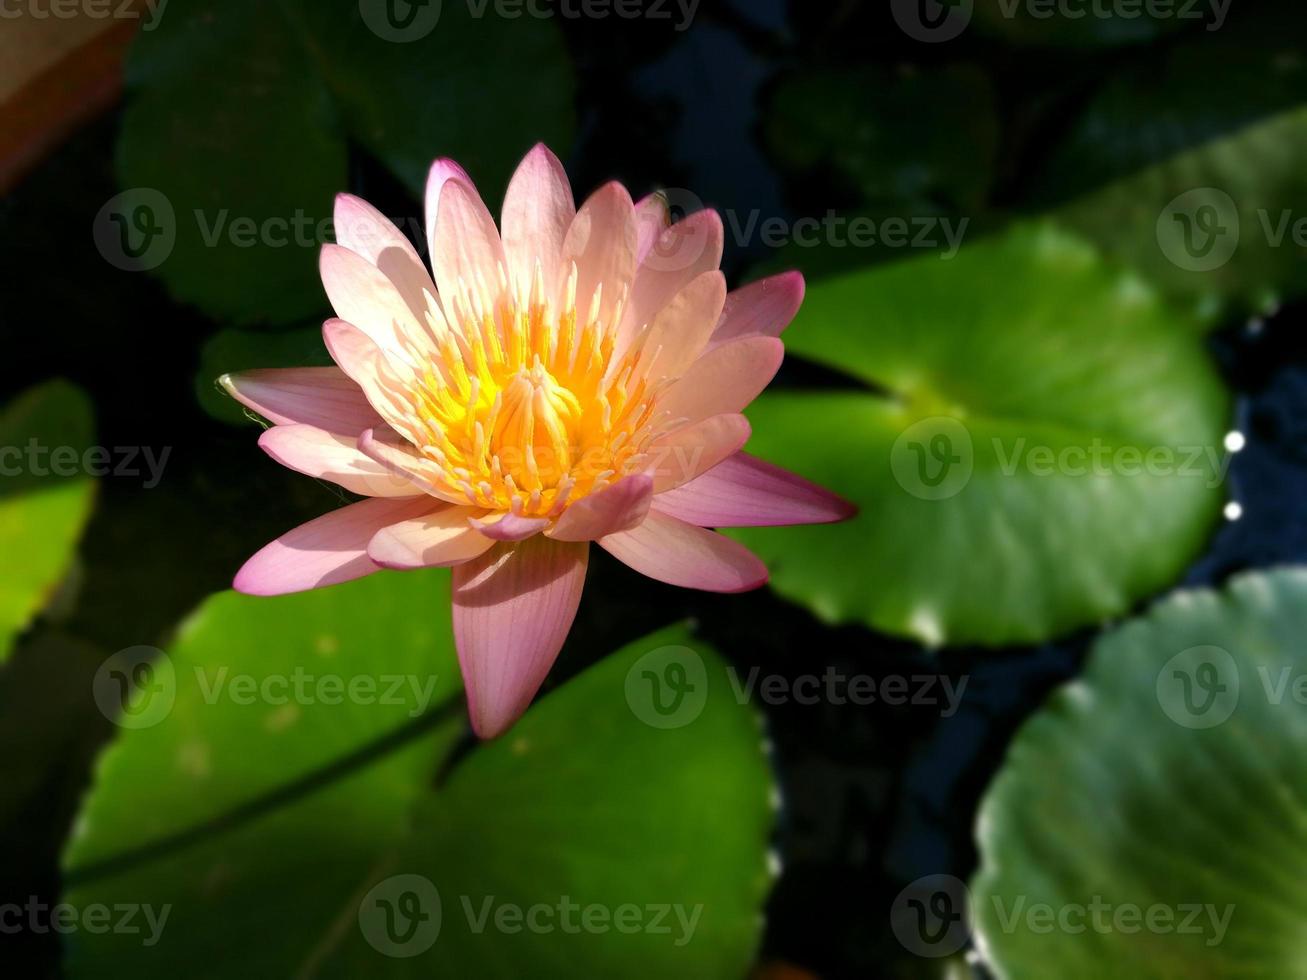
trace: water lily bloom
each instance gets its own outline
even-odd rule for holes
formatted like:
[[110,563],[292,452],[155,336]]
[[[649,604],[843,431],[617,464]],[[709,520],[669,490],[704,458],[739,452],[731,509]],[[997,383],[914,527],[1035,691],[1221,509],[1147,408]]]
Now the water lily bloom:
[[619,182],[605,184],[577,210],[564,169],[547,147],[537,145],[520,164],[507,190],[499,229],[463,168],[446,159],[433,164],[425,200],[433,277],[409,240],[369,204],[345,194],[335,202],[336,239],[321,254],[321,277],[337,317],[324,324],[324,338],[337,367],[253,371],[221,379],[234,398],[272,422],[259,443],[278,463],[366,497],[289,532],[251,557],[235,578],[235,589],[254,595],[282,594],[335,584],[387,569],[452,566],[453,624],[473,727],[482,738],[501,734],[525,711],[557,656],[577,611],[592,541],[645,576],[675,585],[718,592],[746,591],[766,583],[767,569],[747,548],[709,528],[830,522],[850,516],[851,507],[827,491],[741,451],[751,431],[742,411],[772,379],[783,358],[780,334],[799,308],[805,286],[799,273],[778,274],[728,294],[720,263],[724,238],[721,217],[707,209],[672,224],[661,195],[634,202]]

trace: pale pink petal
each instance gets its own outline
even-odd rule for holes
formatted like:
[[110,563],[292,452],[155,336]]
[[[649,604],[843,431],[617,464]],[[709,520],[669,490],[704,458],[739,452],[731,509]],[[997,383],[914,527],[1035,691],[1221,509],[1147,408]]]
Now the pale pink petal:
[[367,544],[382,527],[416,517],[436,504],[429,498],[374,498],[346,506],[300,526],[272,542],[249,559],[236,576],[232,587],[245,594],[267,596],[303,591],[347,581],[373,573],[380,569],[367,555]]
[[377,346],[363,331],[339,318],[324,322],[323,333],[324,341],[333,358],[345,374],[359,386],[368,402],[379,415],[392,426],[405,430],[409,423],[409,411],[407,405],[394,393],[399,387],[390,368],[390,363]]
[[410,497],[424,494],[423,490],[407,479],[396,475],[358,450],[356,436],[347,436],[329,432],[311,425],[279,425],[265,431],[259,439],[259,445],[276,461],[289,468],[313,477],[330,481],[354,493],[371,497]]
[[703,355],[690,366],[677,382],[670,386],[657,403],[657,408],[671,418],[682,418],[693,422],[712,415],[740,412],[756,398],[774,377],[784,357],[784,346],[779,339],[768,337],[748,337],[723,345]]
[[688,483],[659,495],[654,499],[653,508],[658,512],[701,527],[775,526],[828,523],[848,519],[856,514],[856,507],[827,490],[785,470],[744,453],[737,453]]
[[338,367],[314,367],[310,368],[264,369],[223,375],[218,381],[227,392],[241,404],[278,425],[303,423],[344,434],[356,433],[379,423],[381,419],[359,386]]
[[622,353],[640,329],[651,322],[681,291],[702,274],[719,269],[723,252],[724,232],[722,220],[716,211],[707,209],[695,213],[665,229],[641,262],[636,272],[630,298],[625,309],[617,343],[617,350]]
[[560,542],[538,535],[517,543],[500,543],[475,560],[455,566],[453,573],[453,625],[473,728],[481,738],[492,738],[504,732],[526,710],[554,662],[572,625],[583,588],[589,547],[586,543]]
[[439,210],[432,250],[435,279],[446,309],[451,309],[456,296],[461,302],[469,290],[486,303],[487,312],[493,312],[493,301],[499,294],[502,276],[506,273],[504,250],[498,230],[484,202],[470,184],[455,177],[446,182],[440,195]]
[[671,216],[668,198],[664,192],[660,191],[648,195],[635,204],[637,227],[637,263],[642,262],[663,232],[671,224]]
[[434,253],[435,232],[439,211],[439,204],[443,189],[449,179],[458,179],[466,182],[469,186],[473,186],[472,181],[462,166],[447,158],[436,159],[430,169],[425,194],[425,218],[428,247],[430,252]]
[[746,417],[736,414],[726,414],[707,418],[675,430],[653,442],[649,449],[651,465],[648,471],[654,480],[654,494],[660,494],[695,479],[740,450],[750,437],[751,430]]
[[552,299],[556,295],[564,239],[576,213],[572,192],[564,168],[556,156],[542,144],[537,144],[518,166],[505,195],[501,221],[504,252],[517,295],[529,298],[538,261],[541,270],[545,299]]
[[803,301],[805,286],[802,274],[794,270],[766,278],[732,291],[728,296],[719,322],[709,344],[713,347],[748,335],[779,336],[794,318]]
[[766,583],[768,575],[765,565],[745,547],[718,534],[651,510],[646,519],[637,527],[599,539],[599,545],[625,564],[644,575],[669,584],[708,591],[732,593],[751,590]]
[[407,352],[414,347],[423,351],[434,351],[434,344],[425,326],[422,312],[414,310],[390,278],[364,257],[340,245],[328,244],[323,247],[320,258],[320,274],[331,304],[339,318],[359,328],[383,351],[403,361],[410,356]]
[[391,280],[410,308],[420,315],[434,299],[435,287],[430,274],[412,243],[394,224],[372,205],[353,195],[341,194],[336,199],[333,218],[337,243],[367,259]]
[[476,557],[495,545],[494,541],[468,527],[468,517],[476,512],[470,508],[452,505],[439,507],[439,509],[383,528],[377,532],[368,545],[368,556],[381,567],[407,570],[421,567],[452,566]]
[[678,378],[700,355],[720,315],[726,295],[725,279],[721,271],[709,271],[698,276],[676,295],[661,311],[649,326],[633,342],[631,352],[639,352],[638,375],[655,380],[665,377]]
[[549,536],[561,541],[589,541],[639,525],[648,513],[653,492],[653,478],[645,474],[636,474],[626,477],[569,505],[550,531],[546,532]]
[[548,518],[529,518],[509,513],[486,519],[469,518],[469,525],[483,535],[494,540],[510,542],[523,540],[542,531],[549,523]]
[[561,276],[564,285],[572,262],[577,266],[577,281],[575,298],[578,320],[588,318],[596,291],[602,291],[598,313],[600,321],[607,326],[612,324],[620,302],[630,287],[636,268],[637,231],[634,206],[626,189],[618,182],[610,182],[593,193],[581,207],[568,230],[564,243]]
[[440,489],[441,470],[437,464],[421,454],[400,434],[389,428],[367,430],[358,438],[358,450],[397,476],[408,479],[422,491],[453,503],[466,503],[466,499]]

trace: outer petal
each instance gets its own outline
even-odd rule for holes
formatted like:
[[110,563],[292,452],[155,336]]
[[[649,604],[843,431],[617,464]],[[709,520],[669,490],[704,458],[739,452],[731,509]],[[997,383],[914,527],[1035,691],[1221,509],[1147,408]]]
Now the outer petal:
[[468,289],[474,289],[486,302],[491,302],[498,293],[505,268],[505,256],[499,233],[485,204],[472,186],[463,180],[455,178],[445,183],[439,199],[439,210],[432,247],[433,265],[437,285],[448,309],[456,296],[462,298]]
[[648,195],[635,204],[637,227],[637,263],[643,261],[662,233],[671,224],[671,215],[667,196],[663,191],[659,191]]
[[434,251],[435,229],[439,212],[439,205],[445,183],[451,179],[460,179],[472,187],[472,181],[462,166],[447,158],[441,158],[434,162],[429,172],[425,196],[425,217],[427,237],[429,250]]
[[428,308],[428,293],[434,302],[435,286],[421,258],[408,238],[387,218],[373,206],[353,195],[341,194],[336,197],[334,216],[336,240],[341,245],[367,259],[392,281],[410,308],[420,313]]
[[794,318],[804,298],[805,286],[803,275],[795,270],[762,279],[731,292],[727,298],[720,320],[711,338],[710,345],[714,346],[743,337],[756,335],[779,336]]
[[233,588],[247,594],[265,596],[303,591],[359,578],[379,570],[366,554],[368,542],[382,527],[415,517],[432,508],[434,502],[429,498],[376,498],[349,505],[320,517],[289,532],[265,547],[247,561],[235,578]]
[[320,274],[329,299],[338,316],[361,330],[383,351],[405,361],[408,357],[408,347],[415,346],[420,350],[434,350],[434,343],[416,312],[389,277],[364,257],[340,245],[327,244],[323,247],[320,258]]
[[510,275],[519,296],[529,296],[538,260],[541,269],[546,298],[552,298],[556,292],[565,236],[575,217],[576,210],[568,178],[560,161],[544,144],[537,144],[522,161],[509,184],[504,201],[501,224],[504,250]]
[[652,462],[649,472],[654,481],[654,494],[660,494],[697,478],[740,450],[747,441],[751,433],[750,425],[743,415],[729,414],[710,417],[675,430],[652,443],[649,451]]
[[500,543],[478,558],[453,569],[453,622],[461,669],[468,695],[470,717],[477,735],[488,739],[503,733],[527,708],[555,660],[573,622],[583,588],[588,556],[588,544],[560,542],[538,535],[518,543]]
[[356,433],[380,423],[381,419],[358,385],[337,367],[315,367],[311,368],[265,369],[224,375],[217,380],[230,395],[242,404],[278,425],[306,424],[343,434]]
[[642,260],[636,272],[630,298],[625,310],[617,344],[619,351],[623,350],[639,329],[651,322],[676,295],[703,273],[719,269],[724,248],[724,228],[721,218],[716,211],[707,209],[695,213],[664,230]]
[[562,275],[566,278],[571,262],[577,265],[576,305],[579,319],[586,317],[590,310],[594,293],[603,286],[599,314],[602,323],[612,324],[623,292],[629,290],[636,269],[637,230],[634,206],[626,189],[618,182],[610,182],[593,193],[581,207],[568,230],[563,246]]
[[400,569],[455,565],[476,557],[495,545],[494,541],[469,528],[468,519],[473,512],[470,508],[450,505],[381,529],[371,540],[367,549],[369,557],[381,567]]
[[597,492],[591,494],[568,506],[551,530],[546,532],[549,536],[561,541],[589,541],[636,526],[643,521],[648,513],[653,493],[653,477],[643,474],[635,474],[626,477]]
[[330,481],[354,493],[371,497],[410,497],[423,495],[423,490],[411,481],[396,475],[359,451],[356,437],[337,434],[309,425],[283,425],[266,430],[259,439],[259,445],[276,461],[289,468],[310,476]]
[[[719,318],[726,296],[725,278],[720,271],[709,271],[698,276],[676,295],[659,313],[645,331],[634,342],[641,349],[638,372],[647,378],[679,377],[700,355]],[[618,359],[614,358],[613,365],[619,365]]]
[[846,519],[856,514],[856,507],[827,490],[785,470],[744,453],[737,453],[690,482],[657,496],[652,504],[655,511],[688,523],[703,527],[779,526],[787,525],[829,523]]
[[347,376],[357,384],[374,410],[392,426],[402,429],[409,424],[405,406],[393,393],[396,386],[390,370],[389,362],[376,345],[364,332],[343,320],[333,319],[324,323],[323,330],[324,341],[333,358]]
[[758,396],[774,377],[784,357],[784,346],[779,339],[767,337],[750,337],[725,344],[699,358],[660,398],[657,408],[671,417],[695,421],[712,415],[741,412]]
[[600,546],[633,569],[651,578],[674,585],[708,591],[733,593],[751,590],[766,583],[768,575],[765,565],[745,547],[718,534],[659,513],[655,510],[637,527],[599,539]]

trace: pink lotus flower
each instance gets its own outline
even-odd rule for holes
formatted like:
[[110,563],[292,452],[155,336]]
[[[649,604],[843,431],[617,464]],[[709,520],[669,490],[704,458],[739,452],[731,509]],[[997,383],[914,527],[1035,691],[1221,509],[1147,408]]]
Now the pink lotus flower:
[[336,240],[321,251],[321,278],[338,317],[324,324],[325,341],[338,367],[254,371],[221,379],[232,396],[273,423],[259,443],[278,463],[367,497],[289,532],[250,558],[233,582],[239,592],[266,596],[323,587],[387,569],[452,566],[455,635],[473,726],[482,738],[499,735],[527,710],[574,622],[592,540],[635,570],[666,583],[717,592],[739,592],[765,584],[767,569],[747,548],[706,528],[831,522],[851,516],[852,507],[819,487],[741,452],[751,430],[741,412],[773,378],[783,357],[779,335],[799,308],[805,286],[797,272],[774,276],[728,294],[720,265],[724,226],[715,211],[702,211],[669,226],[665,201],[655,194],[636,204],[616,181],[603,186],[577,210],[558,158],[541,144],[528,153],[508,186],[500,232],[464,170],[448,159],[432,165],[425,209],[435,283],[412,244],[373,207],[348,194],[337,197]]

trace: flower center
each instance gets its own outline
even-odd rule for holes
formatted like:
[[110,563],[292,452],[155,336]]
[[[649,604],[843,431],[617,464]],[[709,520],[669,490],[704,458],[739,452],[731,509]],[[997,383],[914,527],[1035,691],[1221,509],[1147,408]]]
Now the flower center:
[[[405,434],[433,466],[435,487],[443,496],[471,506],[532,516],[557,516],[569,504],[638,469],[646,458],[645,449],[658,433],[655,397],[661,385],[645,378],[634,354],[615,356],[616,323],[601,322],[598,296],[587,314],[579,317],[575,302],[576,271],[573,267],[555,313],[538,276],[529,296],[515,297],[505,285],[492,297],[481,283],[442,298],[443,314],[428,317],[435,351],[412,351],[414,374],[399,397],[408,407]],[[620,321],[622,303],[618,303],[610,319]]]

